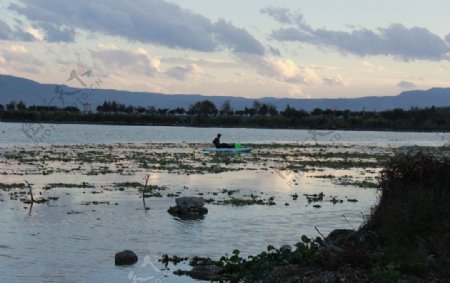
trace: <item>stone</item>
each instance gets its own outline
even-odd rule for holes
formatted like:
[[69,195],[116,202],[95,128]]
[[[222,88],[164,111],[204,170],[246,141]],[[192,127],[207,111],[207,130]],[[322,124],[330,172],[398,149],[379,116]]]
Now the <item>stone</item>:
[[137,262],[138,261],[138,257],[137,256],[133,251],[129,250],[125,250],[115,254],[115,265],[131,265]]
[[218,278],[223,270],[223,268],[215,265],[207,265],[203,266],[194,266],[192,270],[186,273],[191,277],[191,278],[199,280],[214,280]]
[[181,198],[176,198],[176,202],[177,206],[181,209],[186,209],[197,208],[199,209],[204,207],[205,202],[203,198],[201,197],[179,197]]
[[177,205],[168,209],[168,212],[173,215],[180,217],[178,218],[189,220],[202,219],[204,215],[208,213],[208,209],[204,206],[205,200],[201,197],[181,197],[176,199],[176,203]]

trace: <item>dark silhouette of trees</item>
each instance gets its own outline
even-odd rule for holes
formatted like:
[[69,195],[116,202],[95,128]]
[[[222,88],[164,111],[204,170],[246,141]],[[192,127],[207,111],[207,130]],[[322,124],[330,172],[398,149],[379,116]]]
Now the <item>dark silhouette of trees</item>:
[[319,108],[315,108],[311,113],[311,115],[315,116],[319,116],[322,115],[323,110]]
[[16,103],[15,101],[11,101],[6,105],[6,109],[9,111],[17,110],[16,109]]
[[219,112],[218,111],[214,103],[208,100],[204,100],[196,103],[190,106],[189,109],[188,114],[195,115],[201,115],[206,116],[211,115],[215,115]]
[[169,111],[168,112],[169,115],[182,115],[186,113],[185,109],[183,108],[178,107]]
[[18,111],[22,111],[26,110],[26,106],[25,103],[21,100],[17,103],[16,108]]
[[232,111],[231,105],[229,100],[225,100],[221,107],[220,111],[220,115],[229,115],[233,114],[233,109]]
[[224,102],[219,116],[216,106],[210,100],[204,100],[191,105],[188,111],[180,107],[172,109],[158,109],[153,106],[134,106],[121,104],[114,101],[106,101],[97,107],[97,111],[87,113],[74,106],[63,107],[34,105],[27,107],[23,101],[16,102],[12,101],[5,105],[0,105],[0,121],[56,122],[110,123],[125,124],[136,124],[167,125],[245,127],[338,129],[363,130],[370,129],[377,130],[423,130],[427,131],[436,130],[448,131],[450,127],[450,107],[433,107],[420,109],[416,107],[409,110],[397,109],[377,112],[373,111],[355,111],[317,108],[310,112],[287,105],[283,111],[278,111],[275,106],[257,101],[253,102],[253,108],[244,107],[244,110],[232,111],[229,102]]

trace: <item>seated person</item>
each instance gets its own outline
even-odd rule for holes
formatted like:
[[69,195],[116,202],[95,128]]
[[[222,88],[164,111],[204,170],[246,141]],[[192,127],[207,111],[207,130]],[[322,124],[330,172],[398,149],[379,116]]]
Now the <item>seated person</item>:
[[214,144],[216,148],[233,148],[235,147],[234,144],[220,143],[220,139],[221,135],[220,132],[214,140],[213,139],[213,144]]

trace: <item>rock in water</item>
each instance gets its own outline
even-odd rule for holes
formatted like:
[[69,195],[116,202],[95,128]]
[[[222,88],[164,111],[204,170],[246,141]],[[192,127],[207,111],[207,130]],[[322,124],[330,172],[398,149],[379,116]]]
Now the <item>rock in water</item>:
[[223,270],[223,268],[218,266],[212,265],[206,265],[204,266],[195,266],[191,271],[187,272],[188,275],[194,279],[203,280],[217,280],[219,275]]
[[205,202],[203,198],[199,197],[181,197],[176,199],[176,206],[169,208],[168,212],[173,215],[180,217],[182,219],[202,219],[204,214],[208,213],[208,209],[204,205]]
[[181,209],[190,209],[195,208],[199,209],[203,208],[204,204],[205,203],[203,198],[201,197],[179,197],[181,198],[176,198],[176,202],[177,206]]
[[137,262],[138,261],[138,257],[137,256],[133,251],[129,250],[125,250],[115,254],[115,265],[131,265]]

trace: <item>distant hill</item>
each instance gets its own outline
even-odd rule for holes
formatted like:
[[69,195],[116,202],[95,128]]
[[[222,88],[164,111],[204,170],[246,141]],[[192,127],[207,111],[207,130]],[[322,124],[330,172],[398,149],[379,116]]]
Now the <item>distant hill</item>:
[[[252,106],[254,100],[242,97],[220,96],[205,96],[197,94],[180,94],[170,95],[158,93],[121,91],[122,90],[95,89],[95,90],[76,88],[53,84],[42,84],[23,78],[5,75],[0,75],[0,104],[6,104],[13,100],[17,102],[23,100],[27,106],[34,105],[52,105],[61,107],[70,106],[75,106],[83,110],[83,103],[89,103],[92,110],[105,101],[114,101],[127,105],[162,108],[170,108],[183,107],[187,109],[189,105],[201,100],[209,99],[219,107],[228,99],[234,110],[240,110]],[[261,103],[269,103],[275,105],[278,110],[283,110],[288,104],[293,107],[310,111],[315,108],[328,109],[326,108],[343,110],[348,109],[353,111],[364,110],[374,110],[378,111],[396,108],[409,109],[416,106],[421,108],[434,106],[438,107],[445,106],[450,106],[450,88],[433,88],[428,90],[416,90],[403,92],[396,96],[377,96],[354,98],[320,99],[305,99],[277,98],[269,97],[258,99]]]

